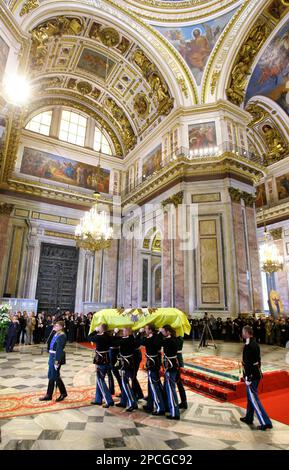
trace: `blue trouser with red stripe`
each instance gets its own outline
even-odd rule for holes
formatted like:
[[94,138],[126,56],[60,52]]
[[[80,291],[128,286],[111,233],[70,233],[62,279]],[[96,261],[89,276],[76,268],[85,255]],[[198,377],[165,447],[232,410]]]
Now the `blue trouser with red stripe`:
[[246,419],[249,421],[253,421],[254,416],[254,412],[256,412],[257,417],[261,425],[270,425],[272,424],[270,419],[262,405],[258,396],[258,390],[259,380],[253,380],[251,385],[246,385],[247,397],[247,406]]
[[179,375],[179,371],[175,369],[167,369],[165,372],[165,378],[164,385],[166,397],[167,405],[171,416],[174,417],[179,417],[180,415],[179,409],[178,406],[178,400],[176,390],[176,386]]

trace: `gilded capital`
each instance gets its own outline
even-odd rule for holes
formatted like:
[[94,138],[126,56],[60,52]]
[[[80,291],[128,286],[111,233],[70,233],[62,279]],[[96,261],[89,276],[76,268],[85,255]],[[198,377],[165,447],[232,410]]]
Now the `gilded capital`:
[[1,203],[0,204],[0,215],[10,215],[12,212],[14,208],[14,206],[13,204]]
[[282,239],[282,234],[283,230],[282,227],[281,227],[274,229],[270,230],[270,234],[273,240],[278,240]]
[[184,197],[183,191],[181,191],[176,194],[161,202],[162,205],[164,209],[166,205],[172,204],[176,207],[180,204],[182,204],[183,200],[183,195]]

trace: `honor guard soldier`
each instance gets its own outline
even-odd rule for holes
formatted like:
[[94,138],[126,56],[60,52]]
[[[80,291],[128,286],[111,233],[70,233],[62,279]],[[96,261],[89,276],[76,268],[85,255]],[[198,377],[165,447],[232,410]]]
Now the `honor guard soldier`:
[[141,345],[140,342],[141,337],[139,333],[138,333],[134,335],[135,342],[135,346],[133,358],[134,364],[134,371],[132,381],[132,389],[137,401],[144,398],[143,392],[138,381],[137,376],[142,359]]
[[[186,393],[182,382],[180,368],[179,370],[179,374],[177,382],[177,385],[181,401],[178,406],[179,406],[179,409],[188,409]],[[184,364],[182,352],[184,340],[182,336],[178,336],[176,339],[178,348],[177,354],[178,364],[179,362],[179,367],[184,367]]]
[[121,391],[122,386],[120,374],[119,370],[117,366],[118,362],[119,350],[119,346],[113,345],[111,345],[109,349],[110,368],[111,372],[111,376],[112,377],[108,376],[109,384],[109,389],[112,395],[116,394],[115,393],[114,380],[114,377],[117,381],[120,391]]
[[116,406],[125,408],[128,404],[126,411],[130,412],[138,408],[137,401],[129,381],[133,379],[134,375],[134,354],[136,345],[135,341],[131,328],[123,328],[123,336],[114,338],[115,344],[119,345],[120,349],[119,357],[121,365],[120,372],[122,384],[121,397],[120,403],[116,404]]
[[63,330],[64,328],[64,321],[57,321],[53,327],[55,333],[51,340],[48,344],[49,358],[48,363],[48,379],[49,379],[47,391],[45,396],[39,399],[41,401],[47,401],[52,400],[54,386],[58,387],[60,392],[60,396],[56,400],[57,403],[63,400],[67,397],[67,392],[64,384],[60,376],[60,367],[66,363],[65,348],[67,338]]
[[161,361],[159,351],[161,349],[162,341],[162,335],[156,333],[152,325],[146,325],[144,329],[145,336],[141,340],[141,344],[146,348],[146,369],[148,373],[148,397],[147,404],[143,407],[145,411],[152,412],[153,415],[158,416],[165,414],[165,408],[164,393],[160,378],[160,373]]
[[107,327],[105,323],[95,329],[95,331],[88,336],[88,340],[96,344],[94,363],[96,366],[96,389],[95,400],[91,402],[91,404],[102,405],[102,401],[104,400],[103,408],[108,408],[111,406],[115,406],[109,389],[106,384],[105,379],[106,375],[110,372],[110,367],[109,350],[111,343],[111,339],[107,332]]
[[163,341],[164,363],[164,370],[165,380],[164,384],[166,396],[167,403],[170,414],[167,418],[169,419],[180,420],[180,414],[178,404],[178,400],[176,390],[176,384],[178,380],[179,374],[179,366],[177,358],[178,344],[175,336],[175,332],[170,325],[166,325],[160,329],[163,336]]
[[255,411],[260,424],[257,429],[262,430],[270,429],[273,427],[271,421],[263,407],[258,396],[258,387],[261,377],[262,379],[261,365],[260,348],[253,336],[253,328],[247,325],[243,327],[242,335],[246,342],[243,351],[243,370],[247,393],[247,409],[246,416],[239,419],[248,425],[253,424],[254,413]]

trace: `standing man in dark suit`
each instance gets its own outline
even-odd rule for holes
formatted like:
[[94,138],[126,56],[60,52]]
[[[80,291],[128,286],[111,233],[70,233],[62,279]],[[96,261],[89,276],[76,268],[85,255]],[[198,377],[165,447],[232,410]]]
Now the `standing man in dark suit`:
[[64,349],[66,344],[67,339],[64,330],[64,321],[58,321],[54,324],[53,329],[55,333],[51,340],[48,344],[49,358],[48,363],[48,379],[49,379],[47,391],[45,396],[39,399],[41,401],[47,401],[52,400],[54,386],[58,387],[60,392],[60,396],[56,400],[57,403],[63,400],[67,397],[67,392],[64,384],[60,376],[60,369],[62,364],[63,366],[66,362],[65,353]]
[[243,352],[243,370],[247,393],[247,409],[246,416],[239,419],[246,424],[253,424],[254,412],[256,412],[260,425],[258,426],[258,430],[264,430],[273,428],[271,421],[263,407],[258,396],[258,387],[261,377],[262,379],[261,366],[260,348],[253,336],[253,328],[247,325],[243,327],[242,334],[245,341]]

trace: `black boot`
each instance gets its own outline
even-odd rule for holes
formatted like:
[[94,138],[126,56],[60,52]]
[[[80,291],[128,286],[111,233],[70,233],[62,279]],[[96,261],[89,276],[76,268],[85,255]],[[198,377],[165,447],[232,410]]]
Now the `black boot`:
[[52,400],[52,397],[54,389],[54,380],[49,380],[48,385],[47,391],[45,396],[40,398],[39,401],[48,401]]
[[58,388],[60,392],[60,396],[56,399],[56,402],[59,402],[65,400],[63,399],[67,397],[67,392],[64,384],[61,378],[59,377],[56,381],[56,385]]

